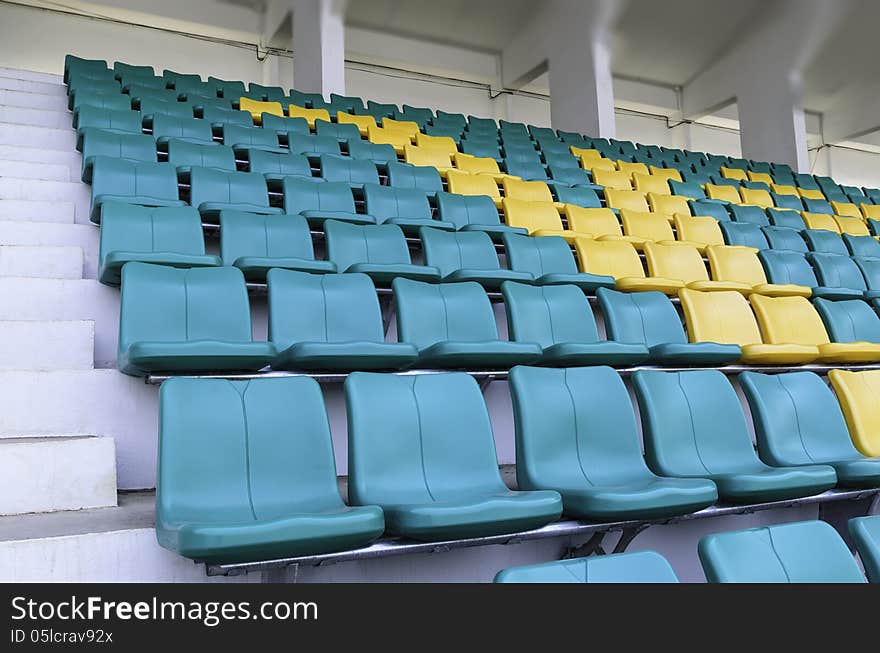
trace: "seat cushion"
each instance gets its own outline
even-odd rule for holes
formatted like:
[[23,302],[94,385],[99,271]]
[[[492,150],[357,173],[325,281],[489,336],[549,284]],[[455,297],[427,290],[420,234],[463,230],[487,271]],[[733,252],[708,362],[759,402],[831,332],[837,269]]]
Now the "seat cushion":
[[405,235],[415,236],[419,236],[419,230],[423,227],[428,227],[448,231],[455,231],[456,227],[454,223],[426,218],[411,218],[400,217],[396,218],[391,218],[385,221],[384,224],[394,224],[400,227]]
[[188,206],[187,203],[181,200],[173,200],[143,196],[130,196],[126,195],[120,196],[104,194],[94,198],[90,215],[90,221],[96,224],[100,224],[101,220],[101,206],[106,202],[118,202],[130,204],[136,204],[151,207],[175,207]]
[[783,364],[800,364],[814,362],[819,356],[819,351],[817,347],[801,345],[773,344],[752,344],[743,346],[741,361],[748,364],[768,364],[772,365]]
[[534,278],[532,274],[525,272],[519,272],[501,269],[495,270],[461,269],[453,272],[443,278],[443,282],[457,282],[474,281],[478,283],[488,290],[493,291],[499,290],[503,281],[511,281],[529,284],[533,284]]
[[357,263],[348,267],[345,271],[351,273],[360,272],[368,275],[378,284],[390,284],[395,278],[400,277],[423,282],[440,282],[440,271],[434,266],[423,266],[408,264],[387,264]]
[[854,342],[850,343],[832,343],[824,344],[819,346],[819,360],[823,362],[840,363],[870,363],[880,361],[880,344],[876,343],[860,342]]
[[880,458],[859,458],[842,461],[828,461],[827,464],[835,468],[838,478],[838,487],[871,488],[880,486]]
[[266,152],[282,154],[288,154],[290,150],[279,146],[275,146],[245,143],[231,144],[232,149],[236,151],[257,150]]
[[576,518],[600,520],[649,519],[686,514],[702,509],[716,502],[718,495],[714,482],[703,479],[686,479],[649,477],[628,485],[608,487],[597,486],[580,489],[558,489],[562,495],[565,515]]
[[321,226],[325,220],[331,219],[354,224],[376,224],[375,218],[369,215],[340,211],[304,211],[299,214],[306,218],[310,225],[317,226]]
[[799,467],[780,468],[766,467],[749,472],[714,475],[708,477],[716,483],[720,498],[737,503],[762,502],[783,500],[819,494],[833,487],[838,481],[833,467],[826,465],[812,465]]
[[683,281],[675,279],[667,279],[659,277],[637,278],[639,277],[625,277],[616,280],[616,288],[621,291],[628,292],[658,291],[668,295],[676,295],[685,285]]
[[492,368],[507,369],[518,364],[530,364],[538,362],[542,355],[541,347],[533,343],[522,343],[496,340],[479,342],[440,342],[428,347],[420,352],[417,365],[421,367],[461,368]]
[[204,202],[197,207],[199,211],[203,216],[214,217],[218,216],[221,211],[226,210],[246,212],[254,213],[264,215],[278,215],[283,214],[283,209],[275,207],[269,207],[264,205],[247,203]]
[[864,291],[856,289],[844,288],[836,288],[820,286],[812,288],[812,297],[826,299],[834,301],[852,299],[862,299]]
[[504,234],[528,235],[528,230],[524,228],[508,226],[499,224],[497,225],[483,225],[469,224],[461,227],[460,231],[481,231],[486,233],[496,242],[500,242]]
[[812,296],[812,289],[808,287],[791,284],[771,284],[761,284],[754,286],[752,290],[754,293],[774,297],[782,297],[799,296],[808,298]]
[[335,264],[331,261],[318,260],[294,257],[247,257],[240,257],[234,261],[233,265],[242,271],[247,281],[258,283],[265,283],[268,270],[274,268],[279,268],[318,274],[323,273],[335,273],[337,269]]
[[222,261],[218,256],[208,255],[191,255],[168,252],[143,252],[111,251],[105,257],[99,273],[99,281],[105,285],[118,286],[121,282],[121,271],[124,264],[133,261],[183,268],[206,267],[214,267],[222,265]]
[[650,348],[650,360],[666,365],[687,365],[715,367],[734,363],[740,359],[742,352],[740,347],[736,345],[707,342],[699,343],[669,343],[657,345]]
[[278,354],[272,363],[273,369],[296,370],[326,370],[341,371],[399,369],[411,365],[418,357],[418,351],[413,345],[404,343],[354,342],[337,343],[315,342],[301,342],[293,345]]
[[163,372],[255,371],[268,365],[275,355],[275,347],[269,342],[230,342],[207,340],[198,341],[178,342],[143,341],[132,343],[119,362],[120,369],[126,373],[140,375],[144,373]]
[[598,365],[606,365],[617,366],[638,364],[648,359],[649,352],[645,346],[637,344],[622,343],[611,341],[604,341],[593,343],[559,343],[545,348],[541,362],[546,365],[565,366]]
[[531,491],[521,492],[507,491],[487,495],[421,504],[399,505],[383,505],[387,531],[420,540],[433,541],[488,536],[507,533],[512,533],[538,528],[558,519],[562,511],[562,503],[558,493],[551,491]]
[[586,273],[552,273],[543,275],[535,280],[535,283],[539,285],[575,285],[588,294],[594,294],[597,289],[601,287],[612,289],[615,287],[615,281],[613,277]]

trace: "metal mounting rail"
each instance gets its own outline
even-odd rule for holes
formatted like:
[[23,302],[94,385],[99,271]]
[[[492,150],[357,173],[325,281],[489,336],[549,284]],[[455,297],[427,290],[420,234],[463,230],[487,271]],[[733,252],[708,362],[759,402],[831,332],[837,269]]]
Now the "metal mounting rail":
[[491,545],[507,545],[533,540],[568,537],[587,537],[619,531],[641,530],[652,525],[662,525],[730,515],[740,515],[775,509],[835,502],[864,500],[880,495],[880,488],[857,490],[833,490],[817,495],[795,499],[745,505],[716,505],[687,515],[657,520],[636,520],[602,523],[595,523],[571,520],[557,522],[538,529],[518,533],[436,542],[423,542],[394,537],[383,539],[370,546],[342,552],[244,563],[222,564],[205,563],[207,576],[231,576],[282,569],[289,566],[320,566],[343,562],[412,554],[445,552],[457,549]]

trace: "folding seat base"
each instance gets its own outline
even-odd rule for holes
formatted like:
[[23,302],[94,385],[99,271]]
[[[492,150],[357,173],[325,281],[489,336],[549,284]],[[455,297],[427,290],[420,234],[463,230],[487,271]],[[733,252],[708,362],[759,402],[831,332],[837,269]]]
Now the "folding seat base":
[[558,519],[561,514],[561,504],[558,493],[551,491],[500,491],[491,495],[421,504],[399,505],[381,505],[385,515],[386,527],[389,532],[424,541],[435,541],[488,536],[536,529]]
[[880,458],[861,458],[841,461],[828,461],[824,463],[833,466],[837,474],[839,487],[864,488],[872,488],[880,486]]
[[443,282],[460,282],[473,281],[478,283],[484,287],[487,291],[498,291],[504,281],[509,281],[530,284],[534,283],[534,278],[532,274],[524,272],[519,272],[501,269],[493,270],[461,269],[453,272],[443,277]]
[[358,263],[348,267],[344,272],[351,273],[364,273],[371,277],[376,284],[390,284],[394,279],[399,277],[429,283],[439,282],[441,278],[439,271],[436,267],[407,264],[390,264]]
[[563,238],[570,243],[574,243],[577,238],[582,238],[589,237],[589,235],[568,230],[544,229],[539,229],[532,232],[530,235],[539,237],[544,236],[558,236]]
[[811,288],[813,298],[821,298],[835,301],[839,300],[862,299],[864,291],[856,289],[844,288],[818,287]]
[[236,153],[243,152],[247,150],[257,150],[272,153],[287,154],[291,151],[286,148],[276,147],[264,145],[245,143],[238,143],[231,146]]
[[375,506],[353,507],[341,506],[337,508],[313,513],[294,514],[286,517],[249,522],[221,523],[157,524],[157,535],[160,545],[190,559],[212,563],[251,562],[348,550],[368,545],[383,533],[384,527],[382,510]]
[[586,273],[551,273],[543,275],[535,280],[536,285],[575,285],[588,294],[595,294],[596,290],[601,287],[612,289],[615,287],[615,281],[613,277]]
[[683,281],[675,279],[668,279],[657,277],[637,278],[639,277],[624,277],[616,280],[615,286],[619,291],[629,292],[658,291],[668,295],[676,295],[685,285]]
[[722,499],[735,503],[768,502],[815,495],[826,491],[836,486],[837,478],[834,469],[827,465],[812,465],[808,466],[782,468],[764,467],[745,472],[714,475],[707,477],[716,483],[719,495]]
[[876,343],[860,342],[853,342],[851,343],[833,343],[823,344],[818,347],[819,353],[819,360],[823,362],[848,364],[871,363],[880,361],[880,344]]
[[394,224],[400,227],[406,236],[418,236],[419,232],[422,227],[428,227],[448,231],[456,231],[456,227],[454,223],[426,218],[412,218],[399,217],[386,220],[383,224]]
[[289,370],[317,370],[340,371],[373,370],[397,370],[412,365],[418,359],[418,351],[413,345],[405,343],[355,342],[336,343],[316,342],[303,342],[294,344],[279,354],[272,362],[272,369]]
[[746,295],[751,294],[752,290],[752,286],[744,283],[723,281],[695,281],[687,284],[687,288],[694,290],[707,292],[718,291],[734,291]]
[[500,242],[505,234],[528,235],[528,230],[524,228],[507,226],[508,225],[481,225],[469,224],[461,227],[460,230],[464,232],[471,231],[481,231],[486,233],[491,237],[494,242]]
[[321,228],[326,220],[330,219],[352,224],[367,225],[377,224],[375,218],[370,215],[339,211],[304,211],[299,214],[305,218],[311,226]]
[[279,268],[316,274],[333,273],[337,271],[336,265],[331,261],[327,261],[292,257],[286,258],[260,257],[240,257],[234,261],[233,265],[242,271],[247,281],[257,283],[266,283],[266,273],[273,268]]
[[292,177],[298,180],[323,183],[323,179],[309,175],[301,175],[277,173],[264,173],[267,183],[270,187],[280,189],[285,178]]
[[484,342],[442,342],[432,345],[421,351],[416,365],[420,367],[456,368],[454,369],[491,368],[508,369],[515,365],[521,364],[525,365],[537,363],[543,355],[538,344],[503,341],[486,341]]
[[699,343],[669,343],[657,345],[650,348],[650,360],[663,365],[701,366],[713,367],[727,365],[740,360],[742,352],[740,347],[736,345],[705,342]]
[[267,366],[276,354],[274,346],[266,342],[226,342],[207,340],[179,342],[144,341],[132,343],[119,357],[119,368],[123,373],[141,377],[147,373],[170,372],[257,371]]
[[760,284],[753,287],[751,293],[774,297],[787,297],[798,296],[808,298],[812,296],[812,289],[808,287],[791,284]]
[[209,222],[214,223],[218,223],[220,212],[226,210],[253,213],[261,215],[279,215],[283,214],[283,209],[256,204],[242,203],[203,202],[198,208],[202,218]]
[[112,251],[107,254],[99,272],[99,281],[106,285],[119,286],[121,282],[121,271],[125,263],[134,261],[181,268],[212,267],[221,266],[222,262],[218,256],[208,255],[189,255],[170,252],[138,252]]
[[177,207],[188,206],[187,203],[181,200],[170,200],[145,196],[118,196],[105,194],[95,197],[92,203],[92,209],[90,215],[90,221],[96,224],[101,224],[101,209],[104,202],[118,202],[126,204],[132,204],[150,207]]
[[632,365],[641,363],[648,359],[649,353],[646,347],[642,345],[607,341],[592,343],[559,343],[545,348],[541,361],[543,365],[558,366],[574,366],[607,365],[613,366]]
[[774,344],[750,344],[742,347],[742,353],[741,362],[748,364],[766,364],[770,365],[803,364],[812,362],[819,358],[819,351],[817,347],[800,345]]

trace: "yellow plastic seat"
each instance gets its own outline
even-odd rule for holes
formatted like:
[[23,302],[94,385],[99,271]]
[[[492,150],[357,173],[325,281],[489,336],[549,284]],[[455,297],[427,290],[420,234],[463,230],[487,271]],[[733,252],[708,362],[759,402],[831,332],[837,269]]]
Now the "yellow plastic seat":
[[870,234],[868,227],[861,217],[848,217],[838,215],[833,216],[834,220],[842,234],[847,234],[855,236],[869,236]]
[[239,106],[240,110],[250,112],[255,125],[262,125],[261,113],[267,113],[283,117],[284,113],[283,108],[280,102],[266,102],[258,101],[245,97],[240,97],[239,102]]
[[630,175],[625,172],[605,170],[597,168],[592,169],[593,182],[598,185],[605,187],[605,189],[626,190],[632,190],[632,185]]
[[880,370],[855,372],[840,370],[832,370],[828,376],[843,413],[854,445],[863,454],[870,457],[880,457],[880,402],[876,401],[880,393]]
[[733,179],[739,181],[748,181],[748,177],[745,171],[738,168],[730,168],[721,166],[720,170],[721,176],[728,179]]
[[641,174],[633,174],[634,189],[645,194],[666,195],[671,195],[671,191],[668,183],[668,179],[664,177]]
[[684,288],[679,294],[689,336],[690,342],[712,342],[720,344],[734,344],[742,347],[741,362],[748,364],[764,364],[773,365],[796,364],[812,362],[819,356],[818,350],[815,346],[764,344],[757,320],[746,298],[737,291],[703,292]]
[[676,232],[676,240],[693,244],[701,253],[705,253],[707,247],[713,245],[723,245],[725,241],[717,220],[708,216],[699,216],[695,217],[688,214],[676,213],[673,222]]
[[840,228],[832,215],[804,212],[800,212],[807,229],[828,230],[836,233],[840,233]]
[[769,191],[758,189],[740,188],[740,193],[743,204],[759,206],[763,209],[774,207],[775,205]]
[[649,207],[644,195],[640,191],[628,190],[606,189],[605,194],[606,206],[613,209],[645,212],[649,212]]
[[560,236],[573,243],[578,237],[586,236],[564,228],[558,211],[552,202],[517,199],[505,197],[502,204],[507,226],[526,228],[531,236]]
[[491,176],[485,175],[478,175],[460,171],[454,170],[448,172],[447,177],[448,188],[449,192],[464,195],[487,195],[492,199],[496,206],[500,208],[502,204],[502,199],[498,184]]
[[341,112],[337,112],[337,123],[342,124],[355,124],[358,128],[362,137],[366,138],[371,127],[375,129],[378,125],[373,115],[355,115],[340,111]]
[[746,284],[711,280],[701,254],[695,247],[683,244],[673,243],[645,243],[644,250],[649,276],[681,280],[687,288],[705,291],[731,291],[742,292]]
[[473,174],[490,176],[498,183],[502,182],[504,178],[511,177],[518,180],[518,177],[501,172],[497,162],[494,158],[488,157],[477,157],[467,154],[458,152],[453,155],[453,161],[457,170]]
[[611,172],[617,172],[616,166],[614,162],[605,158],[592,159],[594,158],[582,158],[581,163],[582,167],[593,172],[597,170],[603,170]]
[[648,167],[644,163],[638,162],[629,162],[621,160],[616,161],[617,170],[621,172],[626,173],[628,177],[632,178],[635,174],[645,175],[649,175]]
[[706,248],[712,279],[738,283],[744,286],[743,294],[750,295],[755,293],[773,297],[784,296],[795,296],[810,297],[812,292],[810,287],[787,284],[774,284],[768,283],[765,271],[757,255],[759,249],[743,246],[711,245]]
[[765,342],[773,344],[792,344],[817,348],[819,361],[833,363],[868,363],[880,361],[880,343],[857,342],[841,343],[831,343],[822,319],[813,305],[805,297],[780,297],[772,298],[754,294],[751,299],[751,304],[759,323]]
[[642,249],[647,242],[654,242],[675,243],[675,238],[670,223],[662,216],[649,212],[635,211],[623,209],[620,214],[624,232],[637,249]]
[[862,203],[860,206],[861,213],[864,219],[869,219],[880,220],[880,205],[875,205]]
[[331,121],[330,115],[328,110],[323,108],[315,109],[310,109],[293,104],[288,105],[288,117],[300,117],[306,120],[310,128],[314,131],[316,120],[323,120],[327,122]]
[[850,203],[831,201],[830,203],[836,215],[846,217],[852,217],[861,218],[862,215],[858,207],[854,203]]
[[568,225],[568,229],[579,234],[591,234],[593,238],[601,240],[622,239],[628,239],[623,234],[618,217],[608,208],[586,208],[567,203],[565,210],[565,214]]
[[722,200],[734,204],[741,204],[741,199],[737,189],[731,186],[722,185],[706,184],[705,188],[707,196],[710,199]]
[[373,128],[369,127],[367,137],[370,142],[381,144],[388,144],[393,146],[398,155],[404,154],[404,148],[412,143],[411,137],[404,130],[391,129],[380,127]]
[[780,185],[775,183],[771,183],[770,186],[772,192],[778,195],[787,195],[798,196],[798,190],[795,186],[785,185]]
[[420,131],[418,123],[411,121],[401,121],[386,117],[382,118],[382,127],[408,135],[412,142]]
[[433,167],[437,169],[441,176],[445,178],[450,170],[455,170],[452,164],[449,153],[441,149],[437,149],[429,147],[422,147],[415,145],[404,145],[404,161],[412,165]]
[[826,199],[824,195],[821,190],[816,189],[812,189],[798,188],[798,193],[801,198],[807,199],[824,200]]
[[748,181],[759,182],[767,184],[772,187],[774,185],[774,181],[771,175],[763,172],[759,172],[747,171]]
[[681,173],[677,169],[671,168],[664,168],[651,165],[649,169],[652,176],[664,178],[667,180],[674,180],[682,183]]
[[420,147],[439,150],[447,153],[450,157],[458,153],[458,149],[455,140],[447,136],[433,136],[418,132],[415,136],[415,144]]
[[502,186],[504,190],[504,196],[507,198],[549,203],[554,205],[558,212],[562,212],[565,208],[565,204],[560,202],[555,202],[549,187],[544,181],[526,181],[516,177],[508,176],[502,180]]
[[670,295],[676,294],[683,286],[682,280],[647,277],[638,254],[632,244],[623,240],[596,240],[578,237],[574,243],[578,255],[580,270],[583,272],[614,277],[616,289],[628,292],[650,291],[655,290]]
[[[603,155],[597,149],[581,148],[574,146],[570,146],[570,151],[573,156],[582,160],[597,160],[604,159]],[[584,165],[583,167],[588,168],[589,166]]]
[[686,215],[690,215],[691,211],[688,202],[688,198],[681,196],[664,195],[655,193],[649,193],[647,197],[650,208],[652,212],[662,215],[671,223],[677,214]]

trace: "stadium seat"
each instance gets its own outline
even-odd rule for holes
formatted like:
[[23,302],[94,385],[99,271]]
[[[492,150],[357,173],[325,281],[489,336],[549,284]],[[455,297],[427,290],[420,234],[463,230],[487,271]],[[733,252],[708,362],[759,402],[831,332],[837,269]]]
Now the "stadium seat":
[[404,145],[404,162],[418,166],[428,166],[436,168],[442,177],[446,176],[450,170],[455,170],[451,160],[451,155],[445,150],[432,147],[426,147],[414,145]]
[[743,204],[757,206],[763,209],[774,206],[772,198],[769,192],[765,190],[760,190],[744,188],[740,188],[740,193],[743,203]]
[[413,265],[403,231],[395,224],[371,225],[350,224],[332,219],[324,223],[326,238],[327,258],[335,263],[339,272],[359,272],[367,274],[377,284],[387,284],[398,277],[431,282],[440,281],[440,271],[435,267],[420,265]]
[[392,283],[397,309],[397,332],[401,341],[414,344],[419,351],[419,365],[426,367],[453,368],[508,368],[514,365],[535,363],[541,358],[542,352],[539,344],[499,340],[496,322],[489,299],[482,287],[474,282],[430,284],[399,278]]
[[464,232],[475,231],[487,233],[493,240],[500,241],[503,235],[507,233],[527,235],[528,229],[501,224],[498,212],[490,197],[484,196],[470,196],[444,192],[437,192],[437,198],[438,216],[440,220],[450,223],[457,229]]
[[168,163],[174,166],[179,174],[190,175],[193,167],[208,168],[229,172],[236,172],[236,166],[235,153],[231,147],[216,144],[196,143],[175,140],[168,142]]
[[803,211],[804,209],[803,203],[799,197],[795,195],[771,193],[771,196],[773,201],[773,205],[781,209],[785,209],[797,211]]
[[332,137],[323,137],[315,135],[306,135],[289,133],[288,138],[288,152],[298,154],[304,154],[310,157],[319,157],[325,155],[340,155],[341,151],[339,141]]
[[367,141],[357,140],[350,140],[348,143],[348,152],[349,156],[355,159],[366,160],[371,162],[379,167],[386,167],[390,163],[398,163],[398,158],[392,146],[371,143]]
[[247,156],[249,163],[249,171],[263,175],[272,187],[276,187],[283,183],[284,179],[290,176],[314,182],[320,182],[321,180],[312,176],[310,164],[306,156],[288,152],[283,154],[261,150],[247,150]]
[[372,143],[392,145],[398,155],[403,155],[405,146],[412,144],[412,136],[406,131],[395,129],[379,127],[369,127],[367,138]]
[[280,147],[278,136],[275,131],[254,127],[244,127],[237,125],[224,125],[223,130],[223,144],[232,148],[236,151],[248,149],[258,149],[270,152],[281,153],[289,153],[288,149]]
[[337,111],[336,118],[338,124],[352,124],[357,126],[361,137],[366,138],[370,128],[377,129],[378,125],[375,118],[371,115],[356,115],[343,111]]
[[694,217],[683,214],[675,214],[673,221],[676,231],[677,242],[687,243],[697,248],[701,253],[705,253],[707,247],[714,245],[724,245],[724,238],[716,219],[708,216],[702,217]]
[[651,551],[595,556],[508,568],[498,572],[494,579],[495,583],[647,583],[677,583],[678,579],[668,562],[659,554]]
[[609,240],[622,239],[639,244],[643,243],[644,239],[637,237],[624,236],[618,218],[612,210],[604,208],[585,208],[574,205],[566,205],[565,214],[569,229],[579,234],[598,239],[605,239]]
[[248,172],[227,172],[210,168],[193,167],[191,173],[190,204],[198,209],[204,219],[216,221],[221,210],[235,210],[263,214],[283,214],[282,208],[270,207],[266,178],[261,174]]
[[645,213],[650,211],[649,206],[643,194],[638,191],[629,191],[610,189],[606,189],[605,193],[606,207],[619,210],[627,210]]
[[331,122],[331,118],[329,112],[326,108],[308,108],[289,103],[287,115],[292,118],[303,118],[308,122],[310,129],[314,130],[316,125],[316,120],[323,120],[327,122]]
[[504,246],[509,265],[514,270],[532,274],[537,285],[554,285],[569,284],[577,286],[587,293],[593,293],[600,287],[614,287],[615,282],[613,277],[579,272],[570,247],[564,239],[556,236],[534,237],[506,233],[503,237]]
[[182,268],[219,266],[221,262],[219,257],[205,254],[205,246],[201,221],[197,212],[190,207],[174,207],[152,208],[110,201],[103,205],[100,239],[98,280],[105,285],[116,286],[120,284],[122,267],[130,260]]
[[269,315],[269,338],[279,353],[272,363],[273,369],[294,370],[328,370],[341,371],[398,369],[407,367],[417,360],[417,351],[413,345],[386,341],[379,302],[373,283],[368,276],[361,274],[314,275],[290,270],[275,269],[268,271]]
[[688,245],[675,243],[647,242],[643,248],[645,254],[649,277],[679,280],[685,287],[697,290],[710,291],[724,291],[731,290],[747,294],[752,287],[748,284],[734,281],[716,280],[710,280],[708,271],[699,250],[695,247]]
[[870,233],[867,226],[861,217],[850,217],[834,216],[834,220],[841,234],[846,234],[856,236],[866,236]]
[[250,113],[252,117],[254,124],[258,125],[262,125],[262,114],[265,113],[283,117],[284,113],[282,106],[280,102],[275,102],[257,101],[244,96],[239,99],[239,109]]
[[852,289],[820,286],[813,268],[803,254],[791,251],[769,250],[765,249],[757,253],[764,267],[770,282],[776,284],[790,284],[811,287],[812,297],[821,297],[834,300],[859,298],[863,297],[863,292]]
[[768,283],[764,269],[757,255],[758,249],[740,246],[709,246],[706,251],[713,280],[732,282],[744,285],[744,289],[739,291],[746,295],[755,293],[772,297],[785,296],[795,296],[810,297],[812,292],[809,287],[786,284],[774,284]]
[[709,583],[864,583],[865,579],[842,538],[832,526],[822,521],[807,521],[708,535],[700,540],[697,550]]
[[84,137],[88,132],[98,130],[110,133],[138,135],[142,134],[141,113],[127,109],[123,110],[109,110],[88,106],[80,108],[75,126],[77,130],[77,150],[82,150]]
[[782,250],[786,250],[805,254],[809,251],[807,245],[799,231],[785,227],[767,226],[760,229],[771,249]]
[[365,184],[371,184],[380,185],[377,167],[371,161],[361,160],[329,154],[321,154],[320,159],[321,176],[328,182],[344,182],[354,189],[363,189]]
[[754,224],[760,226],[768,226],[770,223],[764,209],[761,207],[750,205],[731,205],[730,209],[734,220],[739,223],[743,223]]
[[209,144],[213,143],[211,126],[206,120],[192,118],[182,118],[160,114],[153,117],[152,136],[160,146],[165,146],[171,139],[192,143]]
[[818,253],[847,256],[849,254],[845,244],[840,235],[832,231],[817,229],[806,229],[801,232],[803,238],[806,242],[810,251]]
[[602,204],[597,193],[593,188],[583,187],[566,187],[555,184],[554,191],[556,200],[564,205],[572,205],[584,208],[601,208]]
[[746,372],[739,375],[739,381],[751,410],[760,456],[768,464],[785,467],[820,463],[832,466],[836,471],[839,487],[877,487],[880,483],[880,458],[866,458],[856,450],[849,435],[841,409],[830,388],[818,375],[810,372],[801,372],[773,375]]
[[356,125],[350,124],[341,124],[329,122],[322,120],[317,120],[315,124],[315,132],[317,136],[334,138],[341,143],[351,141],[360,142],[361,138],[359,130]]
[[156,144],[150,136],[145,134],[124,134],[108,132],[97,129],[88,129],[84,134],[82,145],[82,161],[81,180],[86,183],[91,183],[94,160],[96,156],[105,156],[132,162],[157,162]]
[[766,213],[772,226],[788,228],[798,231],[804,230],[805,225],[799,211],[775,208],[767,208]]
[[695,365],[720,366],[740,360],[741,351],[738,345],[703,342],[688,342],[681,320],[670,300],[661,292],[623,293],[601,287],[596,292],[603,316],[606,332],[609,338],[618,342],[643,344],[649,348],[650,362],[665,365]]
[[666,178],[652,175],[633,174],[633,183],[634,189],[643,193],[661,196],[666,196],[671,195],[670,187]]
[[230,81],[217,78],[210,76],[207,83],[214,88],[217,94],[224,98],[231,99],[236,99],[246,94],[246,90],[244,84],[240,81]]
[[607,190],[622,190],[629,191],[633,190],[631,179],[631,174],[617,170],[606,170],[599,168],[593,168],[591,172],[594,183],[605,188]]
[[508,226],[527,229],[531,236],[559,236],[569,241],[573,241],[580,235],[575,232],[564,228],[558,211],[553,202],[517,199],[505,197],[502,202],[505,221]]
[[833,370],[827,375],[843,411],[852,441],[861,453],[869,457],[880,457],[880,429],[876,428],[880,420],[880,411],[878,411],[877,394],[880,389],[880,371],[875,370],[858,372],[839,370]]
[[822,285],[826,287],[840,288],[850,293],[854,297],[863,296],[867,299],[873,299],[880,298],[880,291],[868,290],[865,279],[857,263],[845,253],[838,254],[812,253],[807,255],[813,266]]
[[864,203],[859,206],[861,211],[863,219],[880,219],[880,205],[876,205],[873,203]]
[[183,556],[212,563],[236,563],[326,553],[366,546],[384,531],[383,511],[376,506],[346,507],[339,493],[329,424],[319,385],[313,379],[293,377],[244,381],[178,378],[164,383],[160,393],[159,454],[156,505],[156,533],[160,545]]
[[514,492],[506,487],[500,476],[488,412],[476,381],[464,373],[404,376],[386,375],[358,372],[349,376],[345,384],[349,446],[349,495],[353,504],[377,504],[384,509],[387,532],[419,540],[434,541],[512,533],[541,527],[561,516],[562,504],[559,495],[554,491]]
[[310,225],[319,227],[328,219],[358,224],[375,224],[376,220],[373,216],[356,212],[356,207],[351,188],[344,182],[317,182],[295,177],[286,177],[283,181],[284,210],[286,214],[300,215],[306,218]]
[[854,236],[846,233],[841,236],[848,251],[853,257],[870,258],[880,258],[880,244],[875,237],[867,236]]
[[463,153],[457,153],[452,156],[456,168],[463,172],[480,175],[487,175],[491,177],[499,184],[508,174],[501,172],[497,162],[494,158],[488,157],[478,157]]
[[338,112],[346,111],[350,114],[358,112],[363,112],[365,109],[364,103],[361,98],[352,96],[346,96],[334,93],[330,93],[330,101],[331,105],[337,108],[336,118],[338,122]]
[[679,372],[638,371],[632,377],[643,426],[646,459],[653,472],[664,476],[682,478],[705,478],[716,482],[719,498],[734,503],[768,502],[814,495],[832,488],[837,480],[834,469],[826,465],[771,467],[761,461],[755,452],[743,409],[735,390],[723,373],[717,370]]
[[99,225],[101,221],[101,207],[106,202],[113,201],[154,207],[167,206],[185,206],[186,202],[179,199],[177,177],[174,167],[166,163],[156,163],[134,162],[102,156],[96,156],[93,161],[93,168],[91,190],[91,207],[90,220]]
[[208,105],[203,107],[202,112],[202,118],[207,122],[215,129],[221,129],[227,125],[235,125],[243,127],[253,127],[252,119],[249,113],[221,106]]
[[697,216],[706,216],[713,217],[718,220],[721,224],[726,223],[731,221],[731,217],[726,205],[712,200],[690,200],[687,202],[690,210],[690,214]]
[[543,351],[541,364],[553,366],[604,365],[621,366],[638,364],[648,359],[648,348],[641,344],[616,342],[612,340],[600,340],[594,316],[588,300],[580,289],[569,285],[545,286],[532,286],[519,283],[506,282],[501,285],[507,317],[509,333],[512,340],[527,343],[538,343]]
[[455,231],[454,223],[434,219],[427,195],[424,191],[417,189],[388,187],[369,183],[364,185],[365,208],[368,214],[374,217],[378,223],[389,223],[398,225],[407,235],[418,235],[420,228],[425,227]]
[[673,180],[668,182],[673,195],[698,200],[707,198],[700,184],[692,182],[680,182]]
[[720,169],[721,176],[727,179],[731,179],[739,181],[746,181],[749,179],[746,171],[738,168],[733,168],[722,166]]
[[820,230],[827,230],[839,234],[840,230],[835,220],[833,215],[817,213],[803,212],[802,217],[807,229]]
[[220,211],[220,251],[223,264],[241,269],[248,282],[265,283],[267,273],[272,267],[315,273],[336,273],[336,266],[331,261],[316,261],[307,219],[297,215],[270,216],[231,210]]
[[373,115],[378,122],[387,117],[392,117],[397,114],[398,108],[395,104],[385,103],[379,103],[369,100],[367,103],[366,111],[365,115]]
[[620,211],[620,216],[626,238],[637,249],[642,250],[647,242],[654,242],[675,243],[675,237],[670,222],[666,221],[666,216],[654,213],[624,209]]
[[638,254],[631,243],[621,240],[609,240],[601,241],[583,238],[577,238],[575,244],[581,270],[586,273],[614,277],[616,289],[629,292],[653,290],[675,295],[686,284],[679,279],[647,277]]
[[873,516],[853,518],[849,522],[849,530],[855,546],[861,560],[869,581],[873,583],[880,583],[880,516]]
[[649,193],[647,196],[651,212],[665,216],[669,222],[673,222],[675,215],[691,216],[691,211],[690,206],[686,198],[675,196],[661,195],[654,193]]
[[244,278],[240,270],[229,267],[181,269],[132,261],[123,267],[119,330],[118,369],[125,374],[140,376],[156,372],[183,373],[231,370],[256,371],[266,366],[276,353],[270,342],[253,342],[248,297]]
[[399,162],[392,162],[387,165],[387,171],[389,186],[397,188],[419,188],[430,194],[436,194],[443,191],[443,183],[436,169],[427,167],[418,167]]
[[726,185],[706,184],[705,189],[708,199],[721,200],[736,205],[741,203],[741,198],[736,188]]
[[503,269],[500,264],[494,245],[488,234],[477,231],[447,232],[424,226],[420,231],[421,242],[426,265],[438,268],[443,282],[475,281],[489,291],[498,291],[504,281],[518,281],[531,284],[535,278],[529,273]]

